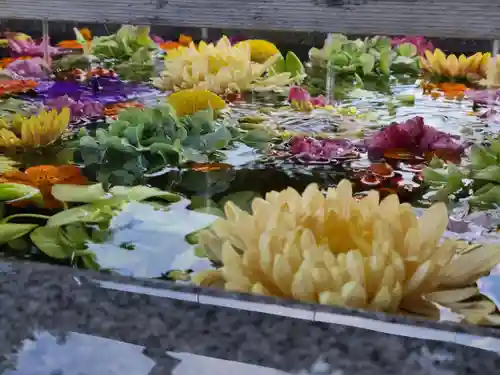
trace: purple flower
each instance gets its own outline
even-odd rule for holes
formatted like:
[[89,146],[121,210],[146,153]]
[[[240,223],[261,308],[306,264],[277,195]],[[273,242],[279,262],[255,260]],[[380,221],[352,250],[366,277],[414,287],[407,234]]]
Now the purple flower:
[[66,95],[55,98],[48,99],[45,103],[46,106],[52,109],[56,109],[59,111],[66,107],[70,109],[71,117],[71,121],[77,121],[83,118],[98,118],[104,116],[104,106],[98,102],[93,101],[86,99],[82,101],[76,101]]
[[425,125],[422,117],[418,116],[403,123],[393,123],[384,129],[376,133],[366,140],[367,148],[369,157],[377,159],[382,157],[386,151],[399,149],[408,151],[417,155],[421,155],[430,151],[442,151],[456,155],[460,155],[463,153],[465,146],[457,137],[440,131],[430,126]]
[[357,157],[359,154],[352,143],[348,140],[344,139],[317,139],[310,137],[294,137],[290,142],[290,153],[297,159],[307,162],[328,162],[335,160]]
[[49,73],[49,69],[44,60],[40,57],[36,57],[31,59],[27,59],[17,60],[7,65],[6,70],[10,72],[15,79],[42,79],[47,78]]
[[492,89],[486,89],[484,90],[466,90],[465,95],[471,100],[476,103],[485,105],[490,104],[495,104],[500,98],[500,90]]
[[[12,52],[15,56],[44,56],[44,39],[38,44],[32,40],[9,39],[8,43],[10,48]],[[48,47],[48,51],[50,55],[54,55],[61,54],[61,50],[57,47],[53,47],[49,45]]]
[[43,82],[35,89],[39,96],[45,99],[57,98],[63,96],[67,96],[76,101],[83,101],[86,99],[98,102],[104,105],[120,102],[131,99],[137,98],[146,94],[157,91],[148,86],[139,84],[127,83],[116,78],[106,77],[100,77],[98,78],[92,78],[90,81],[82,83],[71,81]]

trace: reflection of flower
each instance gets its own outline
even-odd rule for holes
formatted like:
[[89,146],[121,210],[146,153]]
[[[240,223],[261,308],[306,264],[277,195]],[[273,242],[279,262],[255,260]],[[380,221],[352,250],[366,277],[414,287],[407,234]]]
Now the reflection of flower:
[[17,115],[13,117],[10,129],[5,127],[0,128],[0,147],[8,148],[13,147],[39,147],[49,145],[58,140],[67,128],[70,120],[70,109],[64,108],[58,113],[55,109],[48,112],[44,110],[37,115],[27,118]]
[[103,105],[129,100],[153,91],[151,88],[146,85],[127,83],[115,78],[109,77],[94,77],[87,82],[81,83],[70,81],[42,82],[39,86],[36,91],[39,97],[46,99],[55,98],[66,95],[75,100],[80,100],[89,99],[97,101]]
[[190,89],[173,93],[166,98],[168,102],[175,110],[177,115],[180,117],[187,115],[191,115],[202,110],[210,108],[214,110],[220,110],[226,107],[225,101],[217,95],[207,90],[194,89]]
[[71,121],[77,121],[83,118],[88,118],[86,119],[102,117],[104,114],[104,107],[98,102],[93,101],[88,99],[84,99],[83,101],[75,101],[66,95],[56,98],[49,99],[44,103],[47,107],[60,111],[64,108],[69,108],[71,115]]
[[423,118],[418,116],[403,123],[394,123],[382,130],[376,133],[366,140],[369,156],[376,159],[381,157],[390,150],[404,150],[416,155],[423,155],[424,153],[437,151],[460,156],[464,150],[464,145],[454,136],[445,133],[425,124]]
[[422,36],[404,36],[406,37],[395,38],[391,38],[391,46],[398,46],[402,44],[409,43],[414,45],[417,49],[418,54],[423,56],[427,50],[432,52],[436,49],[431,42],[427,40]]
[[326,98],[322,95],[316,97],[312,97],[306,89],[299,87],[295,86],[290,88],[288,99],[294,109],[299,111],[306,112],[312,111],[316,107],[326,107]]
[[422,82],[422,86],[424,94],[428,94],[435,98],[441,97],[443,95],[448,99],[456,99],[460,100],[464,98],[466,89],[468,89],[466,85],[459,83],[446,82],[440,83],[435,84],[427,82]]
[[477,53],[472,56],[468,57],[462,54],[457,59],[457,56],[453,54],[447,56],[439,49],[435,49],[433,54],[430,50],[425,52],[425,57],[421,57],[421,65],[423,70],[430,73],[441,77],[467,79],[472,81],[476,81],[486,77],[486,73],[491,54],[489,53]]
[[290,152],[296,159],[306,162],[329,162],[333,160],[352,158],[356,158],[359,154],[352,143],[345,139],[317,139],[309,137],[295,137],[290,142],[291,145]]
[[247,42],[242,42],[232,46],[227,37],[223,37],[216,44],[201,42],[196,47],[193,42],[189,47],[170,51],[165,58],[165,70],[161,73],[161,77],[154,80],[155,86],[165,90],[177,91],[184,89],[197,88],[211,91],[217,94],[224,94],[254,90],[259,91],[269,91],[282,88],[291,83],[290,73],[283,73],[265,77],[264,75],[281,55],[276,55],[269,59],[263,64],[252,62],[250,46]]
[[[16,171],[5,172],[0,177],[0,183],[16,183],[31,186],[39,189],[43,197],[45,208],[57,208],[63,205],[53,197],[51,193],[52,186],[58,184],[67,184],[82,185],[87,183],[87,179],[81,175],[81,170],[77,166],[71,165],[56,166],[48,165],[42,165],[28,168],[24,172]],[[22,200],[12,204],[23,207],[32,203],[28,200]]]
[[251,56],[251,60],[255,62],[262,63],[266,62],[267,60],[275,55],[280,53],[277,47],[272,43],[266,40],[248,39],[250,40],[245,40],[235,44],[237,46],[242,43],[246,43],[250,46]]
[[466,302],[469,298],[478,296],[479,292],[473,283],[500,261],[500,248],[492,246],[482,246],[458,255],[459,243],[450,240],[439,243],[448,222],[446,206],[441,203],[432,206],[418,219],[410,204],[400,204],[396,195],[391,195],[379,203],[379,195],[373,190],[360,200],[352,197],[351,183],[344,179],[336,189],[330,187],[325,196],[314,183],[301,194],[291,188],[278,192],[269,192],[264,199],[257,198],[252,203],[252,214],[243,211],[229,201],[225,207],[226,219],[218,219],[209,229],[199,233],[199,243],[215,258],[222,262],[223,268],[199,273],[193,279],[201,285],[222,285],[227,290],[277,296],[296,300],[388,312],[409,311],[434,316],[439,313],[433,303],[439,303],[475,322],[486,322],[492,310],[483,308],[485,302]]

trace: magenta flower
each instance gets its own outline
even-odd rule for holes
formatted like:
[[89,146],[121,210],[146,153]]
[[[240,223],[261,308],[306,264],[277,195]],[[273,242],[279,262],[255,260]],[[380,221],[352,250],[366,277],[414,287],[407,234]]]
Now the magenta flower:
[[300,161],[305,162],[327,163],[336,160],[341,160],[349,158],[355,158],[360,155],[354,145],[349,140],[343,139],[317,139],[310,137],[293,137],[290,142],[290,154]]
[[459,156],[463,153],[465,146],[460,140],[458,136],[454,136],[440,131],[430,126],[424,124],[424,119],[418,116],[403,123],[393,123],[375,134],[366,140],[367,148],[369,157],[376,159],[383,157],[386,151],[399,149],[408,151],[418,155],[422,155],[426,152],[435,151],[439,151]]
[[404,36],[406,37],[392,38],[391,42],[392,46],[398,46],[405,43],[409,43],[415,45],[417,49],[417,53],[420,55],[424,55],[426,50],[434,51],[435,48],[431,42],[427,40],[422,36]]
[[290,88],[288,99],[294,106],[298,108],[302,108],[310,103],[314,107],[324,107],[326,104],[326,99],[323,95],[316,97],[312,97],[306,89],[296,86]]

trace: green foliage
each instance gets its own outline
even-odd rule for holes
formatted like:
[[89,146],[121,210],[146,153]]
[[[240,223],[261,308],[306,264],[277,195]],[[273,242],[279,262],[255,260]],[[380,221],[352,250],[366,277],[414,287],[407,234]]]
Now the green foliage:
[[220,159],[220,154],[215,151],[227,148],[233,141],[240,139],[250,144],[269,141],[270,135],[265,141],[260,133],[252,132],[245,132],[213,120],[214,116],[211,109],[198,112],[191,116],[177,117],[174,110],[168,104],[156,107],[143,109],[130,108],[120,112],[117,120],[113,122],[107,130],[98,129],[94,137],[86,134],[80,138],[77,153],[77,158],[81,159],[84,165],[96,173],[98,181],[108,185],[131,185],[137,182],[146,174],[154,173],[162,170],[166,167],[179,167],[188,162],[206,162]]
[[140,82],[147,80],[154,74],[154,65],[152,52],[158,48],[149,36],[149,28],[147,27],[124,25],[114,34],[108,36],[96,37],[92,42],[91,53],[101,59],[106,61],[107,65],[115,69],[122,79]]
[[424,170],[424,181],[432,188],[437,190],[433,196],[433,199],[440,200],[447,200],[452,194],[456,197],[462,195],[466,195],[470,196],[468,201],[471,206],[480,209],[486,209],[498,207],[500,203],[500,139],[489,138],[490,144],[486,146],[478,145],[472,145],[470,153],[470,163],[464,167],[460,168],[452,164],[445,166],[433,160],[432,165]]
[[307,65],[309,77],[308,84],[313,95],[320,93],[324,90],[326,73],[328,66],[334,72],[337,86],[343,82],[348,83],[347,88],[351,86],[364,87],[371,81],[377,81],[376,90],[380,87],[380,81],[388,82],[390,74],[409,74],[416,75],[419,71],[418,58],[415,46],[411,44],[404,44],[392,49],[390,38],[379,36],[363,39],[349,40],[344,34],[334,34],[325,41],[323,48],[312,48],[309,53],[311,62]]

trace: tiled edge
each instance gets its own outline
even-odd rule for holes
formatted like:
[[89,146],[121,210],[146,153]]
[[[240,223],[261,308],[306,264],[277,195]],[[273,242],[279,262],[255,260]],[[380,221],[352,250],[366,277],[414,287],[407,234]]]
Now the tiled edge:
[[380,329],[384,325],[392,325],[395,334],[403,334],[404,328],[408,326],[426,328],[446,334],[461,334],[479,336],[492,339],[500,338],[500,329],[491,328],[472,325],[432,321],[424,318],[403,316],[330,306],[303,303],[270,297],[228,292],[224,290],[185,285],[163,280],[145,279],[71,268],[61,266],[13,260],[0,261],[0,280],[3,275],[12,281],[17,273],[31,273],[64,274],[68,277],[72,277],[76,285],[83,284],[93,284],[102,288],[192,302],[202,304],[256,312],[298,319],[353,326],[378,331],[386,331],[390,328]]

